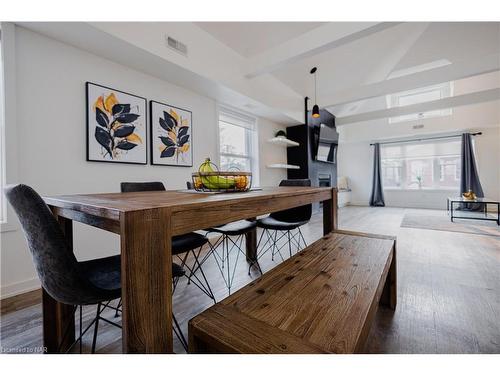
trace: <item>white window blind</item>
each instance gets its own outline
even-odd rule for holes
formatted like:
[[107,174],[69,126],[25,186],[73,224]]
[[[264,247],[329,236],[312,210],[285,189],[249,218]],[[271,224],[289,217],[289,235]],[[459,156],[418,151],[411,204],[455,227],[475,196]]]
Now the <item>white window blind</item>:
[[384,188],[399,189],[444,189],[457,190],[459,187],[460,173],[460,161],[461,143],[460,138],[450,138],[448,139],[381,145],[381,155],[382,177]]
[[219,108],[219,155],[220,163],[219,167],[223,170],[236,170],[252,172],[253,176],[253,180],[252,185],[258,186],[259,182],[258,155],[257,133],[256,126],[256,118],[247,115],[227,108]]

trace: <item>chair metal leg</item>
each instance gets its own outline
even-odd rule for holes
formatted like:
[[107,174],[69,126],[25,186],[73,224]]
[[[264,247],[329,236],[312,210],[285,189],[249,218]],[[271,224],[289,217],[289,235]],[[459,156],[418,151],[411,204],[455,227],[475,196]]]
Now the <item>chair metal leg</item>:
[[[187,276],[188,280],[188,284],[192,283],[196,286],[216,303],[216,299],[204,272],[200,262],[199,257],[202,249],[202,245],[198,250],[198,253],[194,250],[189,250],[183,258],[181,258],[178,256],[181,261],[181,267],[186,267],[189,272]],[[190,252],[194,259],[193,266],[188,266],[187,259]],[[197,276],[198,270],[201,274],[202,280]]]
[[[258,250],[262,241],[264,234],[266,231],[266,229],[263,229],[261,233],[260,237],[257,243],[257,254],[256,259],[251,261],[248,268],[248,274],[250,277],[251,273],[251,267],[254,265],[256,265],[258,270],[261,274],[262,275],[263,273],[259,263],[258,260],[261,257],[262,253],[263,250],[260,251]],[[269,239],[268,238],[265,244],[264,245],[264,249],[265,247]]]
[[283,238],[287,235],[287,231],[282,231],[283,233],[279,236],[281,237],[277,238],[278,231],[276,231],[274,242],[274,246],[273,250],[274,254],[278,253],[282,261],[284,261],[284,259],[281,253],[281,249],[286,246],[286,243],[280,246],[278,246],[278,245],[282,238]]
[[188,345],[185,336],[184,336],[179,324],[174,314],[172,314],[173,322],[174,322],[174,326],[173,328],[174,332],[181,343],[186,352],[188,351]]
[[94,354],[95,352],[97,337],[99,323],[101,310],[101,303],[98,303],[97,307],[97,311],[95,320],[95,324],[93,337],[91,353]]
[[234,278],[240,255],[240,254],[244,254],[243,250],[242,249],[244,234],[240,234],[234,241],[228,236],[227,236],[229,241],[231,241],[232,245],[230,250],[228,250],[227,264],[227,268],[229,269],[231,268],[229,260],[229,252],[232,252],[234,248],[237,252],[232,271],[232,275],[228,279],[228,284],[229,294],[231,294],[231,288],[233,284]]
[[287,231],[288,243],[289,253],[289,257],[293,257],[292,256],[291,241],[290,230]]
[[82,309],[82,305],[80,305],[79,308],[79,321],[80,319],[79,326],[79,353],[82,354],[82,344],[83,328]]
[[[83,353],[83,337],[94,325],[94,331],[92,349],[92,353],[95,353],[96,342],[97,338],[98,328],[98,324],[99,320],[104,320],[104,321],[121,329],[122,327],[118,324],[107,319],[101,316],[101,313],[108,307],[115,309],[114,307],[110,307],[109,305],[111,301],[104,303],[99,303],[97,306],[97,311],[95,317],[85,329],[83,329],[83,305],[75,306],[73,312],[74,315],[79,308],[79,337],[73,341],[73,342],[65,352],[66,353],[70,353],[78,342],[79,346],[79,353]],[[69,331],[70,331],[71,325],[68,325],[65,329],[62,342],[66,339]],[[58,349],[60,352],[61,344]]]
[[[226,269],[227,267],[227,284],[229,296],[231,294],[230,275],[229,256],[229,249],[228,236],[225,236],[225,240],[226,246],[225,245],[226,252],[226,256],[225,261],[228,263]],[[224,268],[224,262],[225,264],[224,260],[222,263],[222,267]]]
[[272,249],[272,261],[274,261],[275,249],[277,247],[276,240],[277,235],[278,231],[276,230],[275,230],[273,242]]
[[189,251],[187,251],[184,255],[184,256],[182,259],[179,255],[178,257],[181,261],[181,267],[183,267],[185,266],[191,271],[189,275],[187,276],[188,280],[187,284],[190,285],[191,283],[191,276],[195,273],[188,267],[187,266],[187,260],[189,253]]
[[121,307],[122,303],[122,299],[120,298],[118,303],[116,307],[115,314],[114,318],[115,317],[116,319],[119,315],[119,308]]
[[[69,321],[67,325],[64,332],[63,337],[58,347],[57,352],[61,352],[60,351],[68,336],[71,329],[71,325],[72,321]],[[76,310],[79,307],[75,306],[73,308],[73,314],[75,314]],[[69,351],[72,347],[73,346],[72,344],[68,350]]]
[[216,300],[213,292],[202,268],[200,263],[199,262],[199,254],[201,250],[201,246],[200,249],[200,250],[197,255],[193,250],[193,252],[195,259],[195,261],[198,266],[200,272],[202,276],[205,283],[206,287],[208,291],[208,295],[212,300],[213,298],[214,303],[216,303]]
[[[242,247],[245,234],[238,234],[235,239],[228,235],[222,233],[222,239],[219,243],[218,246],[213,248],[213,255],[222,277],[228,289],[230,295],[239,260],[240,254],[245,254]],[[238,252],[234,258],[233,265],[231,265],[232,256],[230,254],[234,251]],[[260,265],[258,265],[257,261],[251,261],[249,268],[249,275],[250,273],[250,269],[253,264],[257,263],[260,271]],[[221,251],[222,255],[219,255],[219,247],[223,247]]]
[[304,245],[304,249],[305,248],[308,246],[305,240],[301,230],[299,226],[298,230],[300,237],[301,238]]

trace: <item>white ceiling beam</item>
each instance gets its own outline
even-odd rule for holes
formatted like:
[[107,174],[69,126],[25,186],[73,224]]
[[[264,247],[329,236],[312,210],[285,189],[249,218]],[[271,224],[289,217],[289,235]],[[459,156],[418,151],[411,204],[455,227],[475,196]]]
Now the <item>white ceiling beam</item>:
[[476,57],[437,68],[366,85],[361,86],[351,89],[329,95],[322,95],[318,103],[321,107],[325,108],[377,97],[388,94],[410,90],[465,78],[500,70],[500,54],[493,54],[488,56]]
[[344,125],[383,118],[387,118],[419,113],[474,104],[491,101],[498,100],[500,99],[500,88],[493,89],[487,90],[442,99],[423,103],[374,111],[336,118],[336,125]]
[[374,22],[342,23],[335,22],[318,27],[278,46],[249,59],[246,65],[245,78],[254,78],[260,75],[272,72],[282,67],[300,60],[320,53],[352,42],[394,26],[400,24],[396,22],[388,22],[378,23]]

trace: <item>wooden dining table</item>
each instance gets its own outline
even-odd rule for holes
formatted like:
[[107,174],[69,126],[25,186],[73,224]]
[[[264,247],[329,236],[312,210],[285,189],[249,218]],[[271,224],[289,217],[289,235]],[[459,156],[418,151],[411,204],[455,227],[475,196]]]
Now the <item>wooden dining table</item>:
[[[58,220],[71,249],[73,249],[72,222],[76,221],[118,234],[120,238],[122,299],[122,347],[124,353],[171,353],[173,349],[172,310],[172,265],[171,237],[243,219],[254,219],[258,216],[315,202],[322,202],[323,212],[323,233],[327,234],[337,228],[337,189],[329,187],[274,187],[246,192],[217,194],[188,191],[174,191],[86,194],[43,197]],[[72,306],[59,303],[43,290],[43,328],[44,344],[48,352],[64,351],[74,341],[74,315]],[[257,236],[255,230],[246,237],[246,254],[248,260],[255,260],[257,252]],[[68,335],[63,334],[68,326],[73,328]]]

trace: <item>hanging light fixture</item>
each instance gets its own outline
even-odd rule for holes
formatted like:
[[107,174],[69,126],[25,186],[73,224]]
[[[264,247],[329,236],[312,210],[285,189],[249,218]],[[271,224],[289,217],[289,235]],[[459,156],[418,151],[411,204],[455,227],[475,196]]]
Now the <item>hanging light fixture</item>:
[[317,88],[316,75],[317,67],[313,67],[309,73],[314,75],[314,103],[315,103],[312,110],[312,117],[315,118],[320,118],[319,106],[317,104]]

